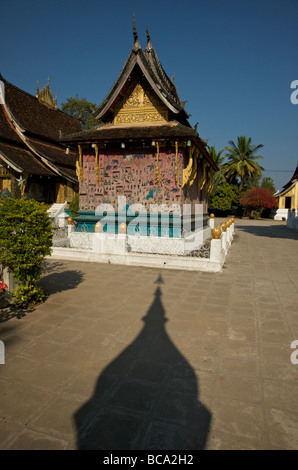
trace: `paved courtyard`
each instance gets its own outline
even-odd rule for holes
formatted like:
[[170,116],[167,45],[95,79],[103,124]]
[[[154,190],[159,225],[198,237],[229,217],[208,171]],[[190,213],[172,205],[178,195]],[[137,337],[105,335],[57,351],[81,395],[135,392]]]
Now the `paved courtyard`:
[[291,343],[298,338],[298,234],[287,228],[284,222],[268,221],[236,220],[235,238],[221,273],[176,271],[80,262],[46,261],[42,284],[49,296],[44,304],[16,316],[14,310],[0,309],[0,340],[4,341],[6,363],[0,366],[0,449],[103,449],[107,450],[154,449],[158,450],[231,449],[298,449],[298,366],[291,363]]

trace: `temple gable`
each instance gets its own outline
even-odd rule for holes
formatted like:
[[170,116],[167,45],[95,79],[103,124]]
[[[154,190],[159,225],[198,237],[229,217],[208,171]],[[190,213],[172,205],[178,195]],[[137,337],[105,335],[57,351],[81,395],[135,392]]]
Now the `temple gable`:
[[124,98],[118,106],[115,111],[114,124],[116,125],[140,123],[155,123],[168,121],[168,111],[165,105],[163,105],[156,95],[150,89],[147,83],[143,79],[141,82],[135,81],[129,88]]

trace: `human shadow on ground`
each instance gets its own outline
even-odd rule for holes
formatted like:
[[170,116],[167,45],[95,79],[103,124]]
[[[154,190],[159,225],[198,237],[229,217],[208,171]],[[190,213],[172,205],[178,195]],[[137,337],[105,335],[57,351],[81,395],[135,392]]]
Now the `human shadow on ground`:
[[154,300],[146,314],[142,319],[145,325],[131,344],[103,370],[98,379],[92,397],[76,411],[74,418],[77,434],[77,449],[92,450],[96,449],[109,450],[185,450],[204,449],[211,420],[211,413],[198,399],[199,390],[197,377],[192,367],[175,346],[169,337],[165,328],[166,319],[162,301],[162,293],[160,285],[164,282],[158,277]]
[[298,232],[294,230],[287,227],[286,225],[282,224],[263,225],[259,224],[252,225],[246,224],[248,225],[242,224],[244,225],[237,225],[237,230],[245,231],[245,232],[253,234],[257,236],[263,237],[274,238],[289,239],[298,240]]

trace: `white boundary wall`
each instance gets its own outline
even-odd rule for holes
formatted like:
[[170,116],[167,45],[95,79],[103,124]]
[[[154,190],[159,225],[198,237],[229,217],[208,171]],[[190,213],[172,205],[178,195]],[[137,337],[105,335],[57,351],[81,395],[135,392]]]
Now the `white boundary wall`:
[[289,211],[288,214],[287,223],[287,227],[292,229],[298,231],[298,217],[297,210],[293,211]]
[[[187,256],[183,255],[185,239],[166,239],[162,242],[167,245],[167,252],[159,253],[148,253],[146,244],[151,237],[138,237],[139,248],[144,252],[134,252],[129,249],[131,241],[127,234],[110,235],[105,233],[83,233],[80,242],[76,247],[69,248],[55,247],[52,248],[52,255],[48,258],[56,259],[107,263],[134,266],[143,266],[148,267],[199,271],[216,272],[221,271],[223,265],[234,235],[234,224],[231,224],[227,231],[222,233],[220,239],[211,239],[210,258],[203,258]],[[72,226],[69,226],[69,235],[71,240],[75,238]],[[160,237],[156,242],[161,243]],[[165,250],[161,245],[160,251]],[[152,250],[155,247],[151,245]]]

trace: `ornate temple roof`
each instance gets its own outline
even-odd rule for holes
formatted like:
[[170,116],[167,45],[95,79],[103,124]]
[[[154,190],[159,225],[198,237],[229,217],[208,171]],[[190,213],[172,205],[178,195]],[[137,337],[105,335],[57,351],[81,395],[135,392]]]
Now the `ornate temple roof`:
[[218,168],[210,156],[206,149],[206,143],[200,138],[195,129],[183,125],[175,121],[166,123],[135,126],[106,125],[93,129],[85,130],[80,133],[64,136],[61,140],[66,143],[76,143],[80,144],[97,142],[106,143],[110,142],[135,141],[139,142],[149,140],[173,140],[177,139],[186,141],[189,140],[194,141],[202,153],[214,169],[216,172]]
[[133,29],[134,43],[131,51],[119,75],[105,98],[93,114],[99,121],[105,123],[109,121],[111,111],[113,112],[119,99],[122,99],[123,95],[133,79],[135,74],[142,75],[160,100],[167,108],[172,116],[178,121],[187,126],[190,126],[187,120],[189,116],[184,108],[184,102],[181,101],[174,83],[173,79],[170,79],[164,70],[160,62],[156,51],[152,46],[150,36],[147,27],[147,44],[145,49],[141,48],[134,20],[133,23]]
[[196,128],[191,126],[188,121],[189,116],[184,108],[184,103],[180,99],[174,81],[168,77],[161,64],[155,50],[152,46],[151,40],[147,27],[147,44],[145,49],[141,48],[135,25],[135,21],[133,18],[133,33],[134,41],[132,49],[119,75],[105,98],[93,114],[99,121],[99,127],[77,133],[65,134],[60,137],[60,141],[69,144],[75,143],[79,144],[100,142],[105,143],[128,141],[163,140],[177,140],[186,142],[190,140],[196,144],[206,159],[217,172],[218,168],[210,156],[206,148],[206,143],[199,135]]
[[59,142],[60,133],[78,132],[82,130],[82,126],[80,122],[52,106],[46,105],[38,98],[31,95],[8,82],[0,74],[0,159],[20,173],[25,172],[42,176],[60,176],[73,183],[77,183],[75,168],[76,155],[74,151],[66,151],[66,145]]

